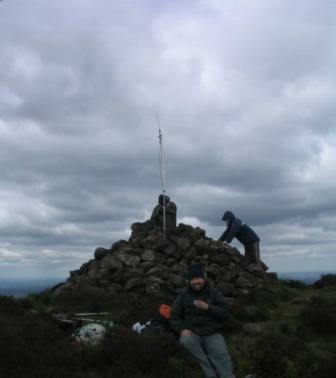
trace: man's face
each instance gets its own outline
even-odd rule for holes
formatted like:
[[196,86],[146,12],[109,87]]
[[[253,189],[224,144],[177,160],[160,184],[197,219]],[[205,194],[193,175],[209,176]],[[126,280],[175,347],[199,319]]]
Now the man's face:
[[203,286],[204,288],[205,280],[203,278],[199,277],[195,278],[194,278],[190,281],[190,285],[193,291],[197,292],[202,290]]

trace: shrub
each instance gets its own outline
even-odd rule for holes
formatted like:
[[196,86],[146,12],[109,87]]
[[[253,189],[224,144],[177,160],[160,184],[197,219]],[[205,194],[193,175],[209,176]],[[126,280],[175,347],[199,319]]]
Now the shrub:
[[308,285],[301,281],[295,280],[289,280],[283,279],[285,280],[279,280],[286,286],[295,289],[303,290],[308,288]]
[[27,302],[17,301],[9,297],[0,297],[0,333],[1,337],[0,350],[0,377],[13,378],[23,377],[30,378],[85,378],[104,377],[127,378],[131,377],[140,378],[155,378],[159,376],[163,378],[191,377],[200,378],[200,367],[178,343],[174,337],[170,335],[145,336],[136,334],[128,328],[113,328],[112,332],[106,339],[105,343],[99,347],[85,348],[74,348],[71,344],[71,339],[64,334],[55,322],[52,317],[41,312],[31,311],[27,306]]
[[321,348],[318,351],[310,350],[302,339],[298,335],[285,333],[280,329],[272,329],[259,336],[251,349],[243,364],[249,368],[245,372],[254,373],[259,378],[329,378],[335,376],[336,372],[336,366],[335,359]]
[[319,289],[328,286],[336,286],[336,274],[329,274],[325,275],[322,275],[322,276],[319,280],[314,283],[314,287]]
[[50,289],[48,289],[36,294],[30,294],[26,296],[24,300],[29,302],[31,306],[32,307],[41,309],[41,310],[46,308],[47,307],[51,304],[51,297],[52,293]]
[[304,325],[309,328],[314,332],[319,335],[336,335],[336,299],[329,299],[321,297],[313,297],[309,303],[303,309],[300,315],[301,320]]

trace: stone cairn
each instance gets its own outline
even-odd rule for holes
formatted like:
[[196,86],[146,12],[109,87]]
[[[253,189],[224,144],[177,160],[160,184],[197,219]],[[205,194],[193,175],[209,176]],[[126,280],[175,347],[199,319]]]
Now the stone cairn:
[[256,265],[249,265],[243,255],[236,249],[207,237],[205,231],[198,227],[181,224],[164,241],[162,230],[158,227],[153,227],[151,220],[143,223],[134,223],[131,227],[132,233],[128,241],[122,240],[114,243],[110,249],[100,247],[95,250],[93,259],[85,263],[77,270],[70,272],[70,277],[54,291],[54,297],[74,295],[85,292],[110,294],[115,296],[130,293],[167,298],[171,300],[186,284],[186,276],[189,266],[194,263],[199,263],[203,265],[209,282],[219,288],[226,297],[235,298],[249,294],[250,290],[256,287],[267,275],[264,270]]

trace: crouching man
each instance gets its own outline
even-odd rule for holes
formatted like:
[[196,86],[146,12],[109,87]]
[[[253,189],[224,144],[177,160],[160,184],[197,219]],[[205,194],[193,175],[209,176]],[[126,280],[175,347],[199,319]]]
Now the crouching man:
[[180,336],[179,341],[199,361],[206,378],[234,378],[231,360],[224,338],[219,332],[223,326],[223,322],[227,313],[227,308],[222,295],[217,289],[209,287],[208,283],[206,282],[203,269],[201,265],[192,265],[189,270],[188,276],[189,286],[186,290],[178,295],[173,304],[170,321],[172,327]]

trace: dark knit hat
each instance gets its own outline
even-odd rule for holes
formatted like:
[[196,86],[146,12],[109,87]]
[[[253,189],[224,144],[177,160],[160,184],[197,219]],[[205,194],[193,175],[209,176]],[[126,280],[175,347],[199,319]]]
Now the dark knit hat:
[[203,269],[202,265],[198,264],[194,264],[189,267],[188,276],[187,276],[189,281],[195,278],[201,278],[205,279],[204,269]]

